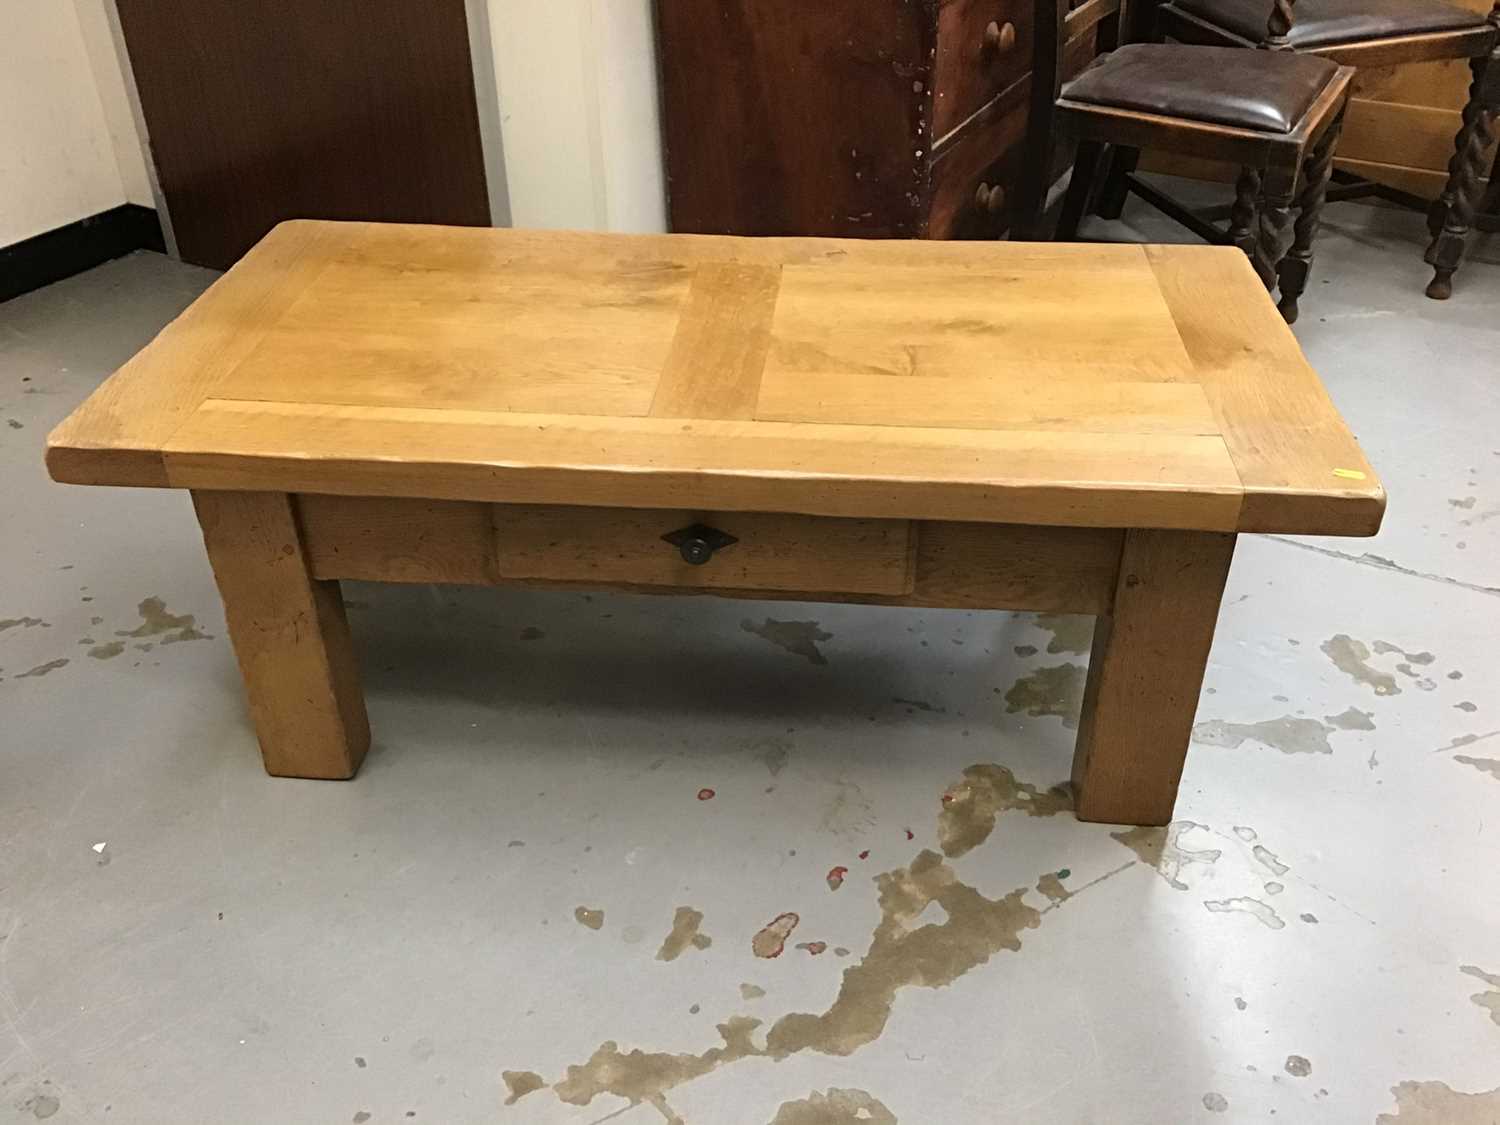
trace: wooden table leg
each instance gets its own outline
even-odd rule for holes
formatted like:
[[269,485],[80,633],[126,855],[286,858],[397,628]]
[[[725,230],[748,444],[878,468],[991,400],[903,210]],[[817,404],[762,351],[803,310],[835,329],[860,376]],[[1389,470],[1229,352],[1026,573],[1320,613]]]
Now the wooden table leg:
[[1073,768],[1077,816],[1085,821],[1162,826],[1170,821],[1197,708],[1199,694],[1235,542],[1235,534],[1132,529],[1126,533],[1112,614],[1097,621]]
[[369,745],[369,728],[339,584],[311,577],[291,496],[280,493],[193,491],[193,500],[221,596],[267,772],[276,776],[328,779],[347,779],[356,772]]

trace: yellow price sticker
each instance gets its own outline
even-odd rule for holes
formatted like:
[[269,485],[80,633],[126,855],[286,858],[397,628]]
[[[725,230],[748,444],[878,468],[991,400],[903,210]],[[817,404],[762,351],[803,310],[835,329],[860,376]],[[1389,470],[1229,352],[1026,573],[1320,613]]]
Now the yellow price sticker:
[[1336,468],[1332,470],[1334,476],[1345,479],[1356,480],[1365,480],[1367,475],[1364,471],[1342,468]]

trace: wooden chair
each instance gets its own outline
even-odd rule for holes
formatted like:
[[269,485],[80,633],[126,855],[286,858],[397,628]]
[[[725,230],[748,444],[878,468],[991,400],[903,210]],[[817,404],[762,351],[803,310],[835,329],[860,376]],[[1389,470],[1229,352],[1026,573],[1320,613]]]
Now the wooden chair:
[[[1496,118],[1500,113],[1500,0],[1486,16],[1436,0],[1296,0],[1275,0],[1267,21],[1265,0],[1168,0],[1158,11],[1157,34],[1177,42],[1304,53],[1354,67],[1385,67],[1444,59],[1470,59],[1473,78],[1443,193],[1429,210],[1428,225],[1432,239],[1424,258],[1435,270],[1426,294],[1433,299],[1447,299],[1481,198],[1484,154],[1494,139]],[[1117,217],[1126,191],[1140,188],[1130,175],[1134,154],[1122,152],[1114,163],[1098,212],[1106,217]],[[1360,193],[1413,199],[1375,185],[1339,189],[1339,198],[1351,198]],[[1491,202],[1500,203],[1491,174]]]
[[1037,233],[1056,151],[1062,145],[1077,141],[1074,170],[1055,233],[1058,239],[1074,239],[1104,156],[1112,149],[1163,149],[1241,166],[1229,228],[1221,231],[1142,182],[1131,188],[1209,241],[1236,245],[1249,256],[1268,291],[1280,290],[1279,308],[1289,323],[1295,321],[1312,260],[1312,245],[1332,170],[1333,154],[1354,71],[1316,56],[1170,43],[1129,43],[1101,56],[1064,87],[1060,76],[1063,44],[1098,23],[1102,44],[1118,43],[1125,18],[1121,0],[1087,0],[1070,10],[1066,0],[1037,0],[1037,54],[1032,105],[1034,149],[1013,234],[1024,238]]

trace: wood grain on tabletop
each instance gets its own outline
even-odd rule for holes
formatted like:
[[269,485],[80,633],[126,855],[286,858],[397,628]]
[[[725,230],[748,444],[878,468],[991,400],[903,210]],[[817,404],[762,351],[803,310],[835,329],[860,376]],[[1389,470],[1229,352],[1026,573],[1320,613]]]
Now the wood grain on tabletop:
[[1371,534],[1384,504],[1379,484],[1248,266],[1232,249],[614,235],[300,222],[285,224],[54,433],[48,462],[58,480],[526,503],[786,512],[850,517]]

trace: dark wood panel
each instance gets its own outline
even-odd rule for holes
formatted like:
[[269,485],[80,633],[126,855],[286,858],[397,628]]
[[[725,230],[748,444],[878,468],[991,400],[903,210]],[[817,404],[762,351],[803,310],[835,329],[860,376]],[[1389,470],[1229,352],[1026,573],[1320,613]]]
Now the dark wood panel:
[[990,103],[956,141],[941,152],[934,171],[934,190],[926,237],[937,239],[977,239],[998,237],[1008,226],[1014,191],[1024,156],[1030,93],[1030,76],[1024,76]]
[[657,0],[662,107],[671,226],[674,231],[735,234],[912,237],[919,231],[930,176],[932,77],[935,24],[924,5],[898,0],[868,0],[862,3],[808,3],[804,0]]
[[237,0],[233,3],[180,0],[117,0],[151,141],[151,146],[180,252],[186,261],[225,269],[281,219],[302,217],[488,225],[489,212],[463,0],[362,0],[358,4],[328,0]]

